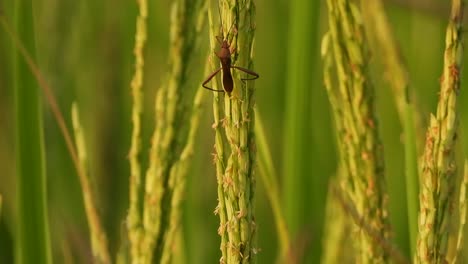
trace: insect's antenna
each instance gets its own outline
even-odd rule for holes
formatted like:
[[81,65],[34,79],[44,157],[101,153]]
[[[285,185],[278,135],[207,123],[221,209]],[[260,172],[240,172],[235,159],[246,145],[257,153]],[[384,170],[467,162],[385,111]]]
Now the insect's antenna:
[[226,35],[224,35],[223,20],[221,15],[221,11],[220,11],[222,3],[222,0],[218,0],[218,11],[219,19],[220,23],[221,33],[223,40],[227,39],[235,23],[235,19],[233,22],[233,23],[229,29]]
[[234,26],[236,22],[236,19],[234,19],[231,25],[231,26],[228,31],[226,35],[226,39],[228,37],[231,32],[231,31]]
[[223,22],[222,17],[221,18],[221,13],[220,9],[221,3],[222,0],[218,0],[218,13],[219,17],[220,29],[221,34],[224,40]]

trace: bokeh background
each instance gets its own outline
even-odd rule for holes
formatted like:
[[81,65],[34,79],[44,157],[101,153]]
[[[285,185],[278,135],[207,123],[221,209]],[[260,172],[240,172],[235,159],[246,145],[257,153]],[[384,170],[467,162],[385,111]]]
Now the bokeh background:
[[[308,9],[301,11],[299,0],[257,0],[255,70],[261,76],[256,82],[257,109],[261,113],[282,192],[284,210],[294,242],[298,246],[303,263],[318,263],[320,256],[328,178],[335,174],[337,161],[334,135],[326,92],[322,84],[320,56],[320,40],[327,25],[325,1],[313,0]],[[71,128],[70,112],[72,101],[79,103],[99,207],[114,256],[120,244],[124,242],[124,219],[128,205],[128,188],[129,168],[127,156],[130,145],[130,80],[133,73],[134,58],[132,53],[137,9],[136,1],[76,1],[34,0],[37,58],[41,70],[52,87]],[[435,112],[442,65],[445,29],[449,12],[449,1],[385,0],[386,9],[409,70],[413,93],[426,122],[430,112]],[[44,121],[46,152],[49,218],[55,263],[90,263],[91,254],[80,186],[62,137],[48,107],[44,102]],[[213,143],[211,93],[207,92],[203,120],[198,133],[196,152],[187,181],[187,188],[183,214],[183,253],[188,263],[217,263],[219,256],[218,217],[212,214],[217,203],[215,173],[211,158],[211,147]],[[407,257],[410,253],[404,183],[404,157],[400,125],[391,92],[385,80],[379,54],[372,54],[371,69],[376,90],[379,126],[384,145],[393,241]],[[4,31],[0,31],[0,189],[4,202],[0,225],[0,263],[13,263],[15,219],[14,189],[15,181],[13,91],[12,87],[11,42]],[[164,82],[169,46],[169,17],[171,1],[149,1],[148,34],[144,83],[145,103],[143,130],[143,154],[148,153],[150,135],[154,126],[154,97],[156,89]],[[258,228],[259,263],[273,263],[277,255],[277,238],[272,214],[261,181],[258,177],[256,215]],[[198,89],[204,79],[202,70],[208,53],[208,29],[203,32],[203,48],[194,53],[192,80],[194,89]],[[468,94],[466,84],[467,73],[464,69],[461,93],[462,128],[468,128]],[[5,15],[11,20],[12,1],[2,1]],[[468,140],[463,137],[461,149],[468,153]],[[298,26],[296,18],[304,15],[309,17]],[[300,72],[302,77],[297,80],[292,79],[291,72]],[[301,37],[291,37],[298,29]],[[424,136],[417,138],[423,143]]]

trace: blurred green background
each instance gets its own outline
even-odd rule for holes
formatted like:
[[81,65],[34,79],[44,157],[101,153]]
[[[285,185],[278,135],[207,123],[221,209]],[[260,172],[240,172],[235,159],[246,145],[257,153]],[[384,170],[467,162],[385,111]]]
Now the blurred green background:
[[[336,164],[335,140],[326,94],[322,81],[319,51],[321,37],[326,26],[326,5],[318,0],[257,0],[257,10],[255,56],[255,70],[261,76],[256,82],[257,108],[262,115],[279,180],[293,243],[301,248],[302,263],[317,263],[320,257],[327,179],[335,174]],[[53,89],[70,128],[70,110],[73,100],[79,103],[99,207],[114,256],[120,243],[125,243],[123,222],[128,206],[128,189],[129,167],[127,157],[130,144],[130,79],[133,73],[133,48],[137,7],[135,1],[76,1],[34,0],[37,59],[41,69]],[[426,119],[435,109],[442,66],[445,30],[450,1],[386,0],[386,9],[409,68],[410,77],[419,108]],[[60,132],[48,108],[44,102],[44,121],[47,168],[49,217],[55,263],[88,263],[91,257],[87,226],[79,183]],[[188,178],[183,217],[183,233],[187,263],[217,263],[219,256],[218,217],[213,214],[216,203],[216,182],[210,147],[213,143],[211,93],[207,92],[203,121],[198,134],[196,153]],[[379,54],[372,54],[371,65],[377,96],[379,125],[385,148],[386,173],[389,192],[393,241],[409,257],[409,251],[404,172],[404,160],[400,125],[391,92],[383,77]],[[4,31],[0,31],[0,189],[4,202],[0,223],[0,263],[13,263],[13,248],[15,220],[14,190],[15,180],[13,99],[11,53],[11,42]],[[145,107],[143,127],[143,158],[149,148],[149,137],[153,129],[154,99],[155,91],[164,81],[169,41],[169,13],[171,1],[149,1],[148,34],[145,67]],[[257,179],[256,221],[258,226],[258,263],[273,263],[277,254],[277,238],[272,215],[261,180]],[[192,78],[195,88],[205,79],[201,70],[208,52],[208,28],[203,32],[204,48],[196,53]],[[462,129],[468,126],[468,94],[463,81],[461,92]],[[6,18],[12,20],[12,1],[2,2]],[[296,72],[304,73],[297,79],[290,77]],[[468,140],[463,140],[464,148],[468,152]],[[301,33],[299,38],[290,32]]]

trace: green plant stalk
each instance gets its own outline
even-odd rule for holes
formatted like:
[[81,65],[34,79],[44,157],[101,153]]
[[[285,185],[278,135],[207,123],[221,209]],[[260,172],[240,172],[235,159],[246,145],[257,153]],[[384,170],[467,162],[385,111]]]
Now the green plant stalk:
[[139,157],[141,150],[141,119],[143,104],[143,96],[142,92],[144,69],[144,52],[147,36],[147,17],[148,13],[146,0],[139,0],[138,3],[139,12],[136,21],[136,28],[134,49],[135,61],[135,71],[131,83],[132,96],[133,100],[132,109],[132,120],[133,126],[130,151],[129,153],[130,171],[129,209],[127,219],[127,227],[130,244],[131,259],[136,260],[140,254],[139,249],[143,231],[141,221],[142,207],[141,194],[142,188],[141,169]]
[[[111,260],[108,250],[108,244],[107,237],[102,227],[98,217],[97,210],[95,207],[95,195],[93,195],[90,179],[87,173],[86,177],[81,181],[81,185],[88,224],[89,224],[91,245],[94,258],[97,263],[110,264]],[[72,106],[72,119],[74,131],[76,148],[79,160],[82,168],[86,168],[88,164],[86,147],[83,132],[80,122],[79,112],[77,104],[75,102]]]
[[[215,93],[213,102],[215,138],[215,158],[218,186],[218,205],[215,211],[220,217],[220,227],[218,231],[221,237],[221,247],[222,255],[220,263],[254,263],[257,250],[255,244],[256,225],[254,218],[254,202],[255,180],[253,173],[255,159],[254,140],[254,91],[253,82],[240,82],[243,75],[231,70],[235,82],[232,95],[224,94],[224,108],[219,94]],[[229,42],[231,49],[235,49],[231,56],[233,65],[238,65],[253,70],[253,62],[252,58],[255,16],[255,6],[253,1],[221,0],[219,4],[223,35]],[[211,35],[211,48],[214,52],[219,48],[215,43],[216,30],[211,17],[210,21]],[[230,32],[231,24],[236,30]],[[225,148],[224,140],[229,148]],[[213,68],[220,66],[216,63]],[[212,62],[217,58],[212,57]]]
[[[343,246],[351,244],[346,242],[352,241],[352,239],[347,238],[345,232],[351,230],[350,221],[346,221],[343,211],[338,209],[338,202],[333,195],[333,188],[337,188],[338,184],[343,182],[346,177],[344,169],[346,162],[343,155],[340,155],[340,163],[344,165],[338,167],[338,172],[336,176],[336,180],[332,178],[329,183],[325,216],[326,221],[324,228],[325,228],[322,245],[323,247],[323,253],[321,257],[321,264],[330,264],[337,263],[338,260],[343,260],[342,256],[344,252],[352,252],[348,254],[351,260],[355,258],[354,253]],[[337,131],[337,140],[340,141],[340,134],[343,130],[343,115],[342,110],[339,104],[336,100],[338,96],[333,88],[332,73],[332,57],[329,48],[330,35],[327,32],[322,41],[321,53],[323,62],[324,85],[329,95],[329,98],[335,123],[335,131]],[[339,152],[343,151],[340,144],[338,144]],[[350,261],[350,263],[354,262],[356,261]]]
[[[384,240],[388,239],[389,234],[387,203],[384,170],[383,153],[377,129],[377,122],[375,115],[373,95],[374,91],[367,73],[367,63],[365,35],[359,10],[353,1],[343,0],[327,0],[329,11],[329,31],[323,41],[323,53],[325,57],[325,63],[331,63],[327,54],[331,44],[334,57],[334,67],[338,81],[338,85],[333,85],[330,74],[325,71],[325,81],[337,126],[340,155],[344,170],[344,176],[343,183],[354,206],[364,222]],[[388,258],[386,253],[367,233],[360,229],[356,241],[359,251],[357,258],[358,263],[385,263]]]
[[351,232],[351,227],[352,221],[349,221],[337,198],[334,194],[333,190],[340,187],[337,184],[342,176],[339,168],[337,175],[329,181],[327,197],[327,204],[326,204],[324,232],[325,236],[322,237],[323,252],[322,254],[320,263],[323,264],[348,263],[356,263],[355,258],[354,249],[352,244],[352,240],[349,236],[349,232]]
[[[194,152],[194,146],[202,112],[202,105],[206,92],[207,91],[197,85],[197,91],[194,100],[191,113],[189,129],[186,145],[182,151],[179,159],[171,170],[171,176],[169,180],[169,186],[173,191],[171,203],[172,210],[169,220],[170,222],[161,260],[162,264],[170,263],[171,257],[173,251],[174,243],[178,240],[182,239],[180,228],[179,230],[181,215],[181,205],[184,197],[186,177]],[[202,28],[205,12],[202,12],[198,22],[199,28],[200,30]],[[206,67],[205,73],[208,72],[209,67]]]
[[417,209],[419,206],[419,201],[418,197],[419,193],[418,187],[419,185],[419,181],[417,151],[417,143],[414,118],[415,114],[413,104],[408,102],[405,106],[405,113],[403,125],[405,158],[405,170],[407,205],[409,236],[409,240],[411,248],[411,255],[414,255],[416,251],[417,233],[418,228],[417,227]]
[[464,0],[453,0],[451,14],[446,33],[446,46],[444,56],[444,66],[441,81],[440,94],[436,116],[431,115],[430,124],[427,130],[425,148],[421,168],[421,188],[419,218],[419,230],[417,248],[416,263],[445,263],[447,255],[450,222],[452,213],[450,207],[454,200],[454,191],[456,184],[456,169],[455,150],[459,115],[457,98],[460,87],[460,70],[462,65],[463,49],[462,25],[464,10]]
[[260,177],[265,187],[267,196],[273,211],[280,246],[279,263],[285,262],[289,251],[290,243],[290,239],[285,217],[281,207],[280,194],[278,183],[278,178],[275,172],[271,155],[270,149],[269,149],[261,116],[258,110],[255,110],[255,121],[256,119],[255,130],[256,139],[258,150],[258,164]]
[[[227,223],[227,217],[224,191],[223,186],[223,176],[225,168],[224,162],[225,158],[224,151],[224,147],[222,115],[222,107],[221,100],[222,96],[218,93],[214,92],[213,95],[213,111],[214,123],[212,127],[215,131],[215,141],[213,159],[216,168],[217,188],[218,204],[215,210],[215,214],[219,215],[220,221],[220,225],[218,229],[218,233],[221,237],[221,242],[220,249],[222,253],[220,263],[225,263],[228,258],[228,236],[226,231]],[[213,20],[213,9],[211,5],[211,1],[208,1],[208,11],[210,38],[210,43],[211,51],[215,52],[217,47],[216,44],[217,43],[216,38],[217,30]],[[219,67],[219,63],[216,60],[214,53],[210,52],[210,62],[211,70],[213,71]],[[212,88],[215,90],[219,90],[218,81],[218,77],[212,83]]]
[[47,101],[64,138],[67,148],[76,170],[79,178],[81,187],[83,192],[83,196],[87,217],[89,221],[90,231],[92,234],[93,253],[97,261],[101,263],[110,263],[110,259],[107,247],[107,238],[100,222],[92,194],[90,189],[88,177],[79,159],[77,151],[74,146],[71,134],[67,127],[64,119],[51,88],[47,83],[41,72],[31,56],[22,41],[11,28],[9,24],[4,17],[0,16],[0,20],[2,25],[13,41],[15,47],[19,52],[23,58],[27,66],[39,85]]
[[[42,113],[40,92],[33,75],[19,53],[15,51],[14,62],[14,87],[16,130],[16,143],[15,147],[17,166],[16,189],[17,222],[16,255],[16,263],[34,263],[43,264],[52,263],[49,228],[48,224],[45,158],[43,136]],[[15,30],[18,34],[18,38],[25,44],[25,48],[35,56],[35,40],[33,10],[33,2],[24,0],[15,2],[14,12]],[[3,17],[1,22],[6,23]]]
[[[89,188],[86,189],[88,179],[85,170],[79,160],[77,152],[73,144],[71,134],[66,126],[65,121],[50,86],[48,85],[38,67],[33,60],[26,47],[11,28],[5,18],[0,16],[0,18],[2,25],[13,41],[15,46],[23,58],[29,70],[33,75],[46,98],[51,110],[64,138],[69,153],[71,157],[77,173],[82,188],[86,211],[89,222],[90,229],[94,229],[98,238],[97,243],[105,243],[102,245],[93,247],[93,250],[97,248],[104,250],[100,252],[93,252],[98,259],[100,254],[105,257],[110,255],[107,252],[107,241],[105,233],[101,227],[100,220],[97,213],[96,207]],[[105,261],[102,263],[110,263]]]
[[[288,59],[287,64],[287,84],[289,88],[286,94],[286,105],[283,147],[283,153],[284,165],[283,169],[284,181],[284,203],[286,214],[286,219],[292,235],[296,237],[296,233],[303,229],[307,224],[304,220],[304,211],[309,210],[305,205],[304,201],[310,200],[311,195],[309,190],[302,187],[306,178],[310,176],[310,146],[304,143],[311,137],[309,128],[311,91],[312,78],[317,60],[315,56],[319,35],[320,1],[301,0],[299,1],[291,1],[290,14]],[[311,205],[318,211],[324,206],[320,204]],[[314,215],[313,219],[319,218]]]
[[157,91],[155,104],[156,110],[156,125],[153,135],[150,153],[150,164],[146,174],[143,215],[143,223],[144,233],[141,243],[140,256],[132,261],[136,263],[161,263],[170,259],[168,248],[172,245],[166,245],[175,240],[171,236],[176,234],[173,230],[178,229],[170,225],[178,224],[179,220],[171,220],[171,216],[178,217],[178,212],[173,212],[180,203],[182,191],[174,189],[175,183],[183,181],[180,171],[187,171],[182,167],[179,171],[177,164],[181,159],[183,148],[188,143],[187,116],[183,106],[188,103],[189,97],[185,88],[189,87],[187,81],[190,69],[189,58],[197,46],[203,23],[199,23],[204,15],[203,8],[204,2],[200,0],[193,1],[183,0],[176,0],[173,5],[171,16],[171,37],[169,61],[170,69],[166,83]]
[[463,243],[464,237],[467,212],[466,204],[467,198],[467,194],[466,190],[468,183],[468,160],[465,160],[464,171],[460,186],[459,201],[459,219],[458,232],[456,244],[456,250],[451,263],[454,264],[458,263],[458,257],[460,256],[463,249]]
[[413,254],[416,249],[417,225],[417,213],[419,206],[418,189],[419,183],[417,151],[417,144],[415,128],[415,118],[419,121],[422,117],[414,111],[413,103],[410,97],[410,84],[407,67],[399,50],[398,44],[396,43],[392,29],[389,23],[381,0],[361,0],[361,4],[364,16],[370,37],[374,39],[373,44],[373,49],[377,51],[376,53],[382,54],[382,59],[385,66],[387,80],[390,84],[393,92],[399,116],[403,129],[405,157],[405,171],[406,189],[409,235],[409,241]]
[[390,241],[386,239],[381,236],[379,230],[374,230],[371,226],[367,225],[365,220],[363,216],[359,215],[355,207],[349,202],[349,198],[345,196],[346,192],[335,186],[332,186],[332,193],[338,201],[338,203],[342,208],[345,213],[350,216],[357,226],[369,236],[373,238],[374,242],[380,246],[392,259],[392,263],[407,264],[412,263],[406,259],[394,245]]

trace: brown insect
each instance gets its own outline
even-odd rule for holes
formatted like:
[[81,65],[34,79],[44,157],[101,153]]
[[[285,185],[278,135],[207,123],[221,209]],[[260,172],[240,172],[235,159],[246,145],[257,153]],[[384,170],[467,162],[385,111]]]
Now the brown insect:
[[[247,80],[253,80],[259,78],[258,74],[250,70],[237,66],[231,65],[231,55],[236,49],[231,50],[229,44],[227,40],[217,36],[216,38],[219,43],[221,47],[218,53],[215,53],[220,60],[222,66],[209,75],[202,85],[206,89],[217,92],[227,92],[229,96],[233,90],[234,86],[233,78],[231,72],[231,68],[239,70],[244,72],[254,77],[251,78],[243,78],[241,79],[243,82]],[[223,90],[216,90],[209,87],[207,85],[216,74],[222,70],[222,76]]]

